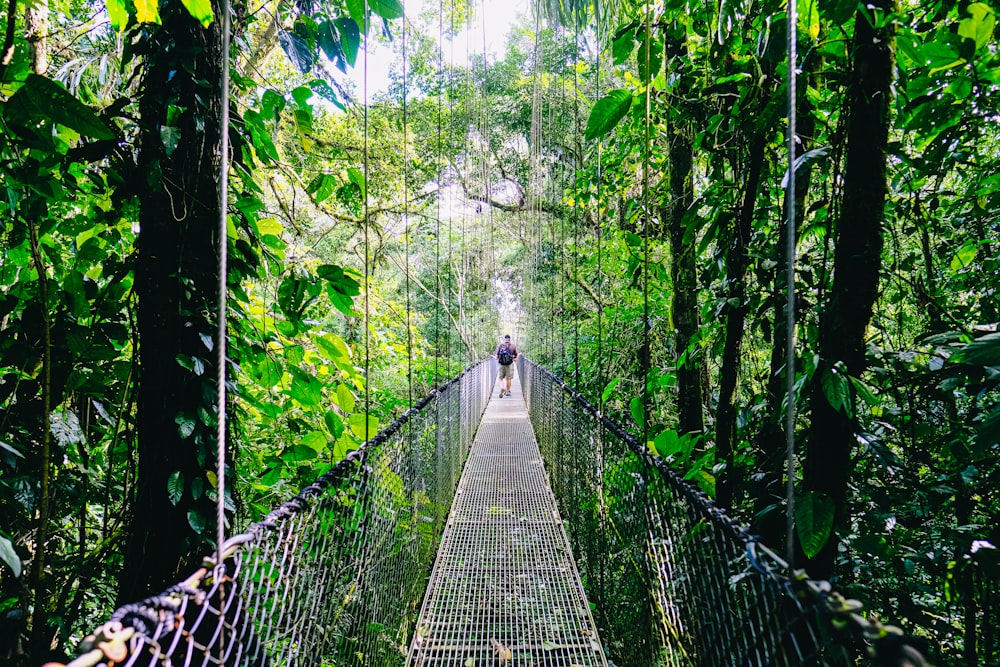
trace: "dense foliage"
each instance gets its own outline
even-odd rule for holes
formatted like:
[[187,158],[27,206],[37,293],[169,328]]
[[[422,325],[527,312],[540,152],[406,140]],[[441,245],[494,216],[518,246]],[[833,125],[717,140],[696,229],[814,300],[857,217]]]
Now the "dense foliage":
[[[395,0],[234,4],[228,226],[229,533],[261,517],[458,369],[488,354],[508,327],[526,354],[556,370],[777,549],[785,543],[786,214],[796,211],[795,338],[796,563],[865,601],[871,611],[928,638],[940,664],[978,664],[999,659],[1000,444],[1000,295],[1000,60],[996,2],[799,3],[795,167],[787,174],[787,19],[781,1],[613,3],[597,17],[586,3],[540,3],[498,55],[486,51],[479,3],[445,3],[418,14]],[[0,82],[0,324],[0,660],[25,665],[60,656],[115,601],[158,588],[212,545],[214,521],[217,280],[219,122],[220,4],[203,1],[123,2],[54,1],[8,8]],[[388,90],[367,91],[368,48],[396,51]],[[789,175],[797,183],[795,202],[784,201]],[[155,537],[157,559],[143,557]]]

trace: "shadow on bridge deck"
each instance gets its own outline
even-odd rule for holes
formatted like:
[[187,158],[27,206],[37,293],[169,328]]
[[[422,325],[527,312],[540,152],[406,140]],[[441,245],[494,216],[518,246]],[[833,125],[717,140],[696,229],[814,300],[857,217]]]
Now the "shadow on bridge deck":
[[407,664],[411,667],[449,666],[476,667],[501,664],[542,666],[553,665],[586,667],[607,665],[528,416],[519,379],[515,378],[510,397],[500,399],[496,390],[486,410],[459,484],[423,605]]

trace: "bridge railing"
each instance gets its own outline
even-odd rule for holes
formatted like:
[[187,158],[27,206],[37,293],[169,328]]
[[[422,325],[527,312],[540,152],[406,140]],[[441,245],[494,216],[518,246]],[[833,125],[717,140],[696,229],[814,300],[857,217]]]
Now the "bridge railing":
[[69,665],[79,667],[226,665],[236,667],[402,664],[436,550],[465,460],[497,376],[496,361],[488,360],[473,366],[435,391],[384,430],[246,532],[227,541],[224,567],[215,567],[213,555],[194,575],[157,596],[121,607],[78,647],[82,654]]
[[[567,524],[579,568],[610,660],[619,665],[669,666],[794,665],[854,665],[855,651],[850,637],[834,636],[831,609],[850,616],[854,605],[829,592],[827,584],[788,574],[781,560],[762,547],[696,487],[682,479],[661,460],[648,454],[640,442],[608,419],[552,373],[521,356],[518,370],[529,412],[554,491]],[[872,641],[882,629],[873,627]]]

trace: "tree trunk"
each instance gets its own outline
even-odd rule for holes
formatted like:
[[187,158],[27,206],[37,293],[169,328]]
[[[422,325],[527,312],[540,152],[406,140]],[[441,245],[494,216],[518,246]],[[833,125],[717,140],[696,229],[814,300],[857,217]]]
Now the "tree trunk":
[[700,323],[697,293],[696,243],[693,234],[687,236],[694,223],[684,220],[693,202],[692,166],[693,158],[691,142],[680,133],[673,133],[669,149],[669,172],[670,204],[662,212],[671,247],[672,260],[670,269],[673,291],[671,303],[672,317],[676,338],[676,366],[678,393],[678,432],[702,434],[704,429],[702,370],[706,360],[696,343]]
[[835,239],[834,272],[832,287],[820,319],[819,344],[820,363],[811,387],[811,422],[803,473],[804,490],[832,504],[835,532],[806,566],[811,576],[828,579],[834,572],[838,541],[836,532],[848,528],[847,488],[851,471],[851,455],[855,440],[855,424],[852,416],[832,406],[823,389],[823,378],[840,361],[850,376],[857,377],[866,369],[865,336],[877,297],[883,245],[882,218],[887,189],[886,175],[892,60],[892,21],[877,30],[865,18],[883,11],[888,16],[894,9],[891,0],[874,0],[874,6],[855,16],[854,62],[848,93],[847,153],[843,205]]
[[141,205],[136,284],[139,300],[138,313],[140,378],[137,415],[138,469],[136,499],[119,592],[121,603],[155,593],[187,573],[192,557],[205,552],[214,533],[214,503],[206,493],[211,487],[205,473],[214,470],[216,362],[213,352],[219,300],[217,294],[219,205],[218,182],[221,105],[221,26],[219,5],[212,2],[216,20],[207,28],[202,27],[178,1],[160,6],[164,25],[143,44],[149,49],[140,106],[141,139],[136,183]]
[[745,276],[748,263],[747,252],[763,165],[765,141],[763,135],[758,132],[753,136],[749,154],[744,197],[726,253],[726,279],[728,283],[727,297],[729,304],[726,308],[726,334],[720,376],[719,400],[716,424],[716,458],[726,466],[717,478],[716,499],[721,507],[727,508],[732,505],[734,491],[738,482],[734,462],[734,454],[736,442],[736,414],[735,397],[739,374],[743,338],[746,324],[746,293]]

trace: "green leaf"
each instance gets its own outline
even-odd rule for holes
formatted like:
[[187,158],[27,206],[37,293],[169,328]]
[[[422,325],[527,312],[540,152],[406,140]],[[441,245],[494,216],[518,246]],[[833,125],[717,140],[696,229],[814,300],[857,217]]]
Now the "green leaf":
[[348,387],[344,384],[338,384],[336,391],[336,403],[343,411],[349,413],[354,412],[355,408],[355,397]]
[[178,433],[181,439],[186,439],[192,434],[196,426],[196,421],[181,414],[180,414],[175,417],[175,421],[178,425]]
[[404,9],[400,0],[368,0],[368,5],[372,12],[377,15],[389,20],[404,17]]
[[802,4],[798,6],[798,21],[802,34],[808,35],[810,39],[814,41],[818,39],[820,32],[820,23],[819,0],[806,0]]
[[975,42],[977,49],[981,48],[989,42],[996,26],[996,17],[991,8],[985,3],[978,2],[970,4],[967,8],[970,17],[960,21],[957,34]]
[[302,439],[301,443],[319,453],[321,453],[326,449],[328,442],[326,434],[320,430],[309,431]]
[[611,131],[630,110],[633,100],[633,95],[628,90],[618,89],[609,92],[606,96],[596,102],[589,116],[585,132],[585,139],[590,140],[604,135]]
[[345,429],[343,421],[333,410],[327,410],[324,416],[324,421],[330,433],[335,439],[341,436]]
[[364,173],[361,169],[353,167],[347,169],[348,180],[358,186],[362,197],[366,197],[366,181]]
[[184,488],[184,477],[182,471],[174,471],[169,475],[167,482],[167,487],[168,497],[172,505],[177,505],[183,496]]
[[313,338],[318,350],[325,358],[338,364],[344,363],[350,361],[350,353],[346,343],[339,335],[328,333]]
[[612,54],[614,65],[620,65],[627,61],[635,47],[635,35],[634,30],[626,30],[615,36],[612,46]]
[[278,35],[281,46],[291,61],[301,73],[306,73],[310,72],[314,64],[314,54],[305,41],[299,36],[289,31],[281,30]]
[[125,5],[124,0],[106,0],[105,5],[111,25],[119,32],[127,25],[129,16]]
[[937,72],[949,69],[961,65],[966,62],[951,45],[941,42],[935,42],[926,43],[921,49],[921,54],[925,65],[930,66],[929,74],[933,74]]
[[160,138],[165,150],[167,156],[170,156],[176,149],[179,143],[181,136],[181,129],[173,126],[161,126],[160,131]]
[[803,552],[810,559],[818,554],[831,536],[834,518],[834,507],[832,502],[825,494],[809,491],[796,500],[795,513],[796,529]]
[[640,430],[645,430],[645,426],[646,422],[645,417],[645,411],[641,397],[633,397],[630,402],[630,410],[632,417],[638,426]]
[[340,34],[342,49],[348,64],[353,67],[357,61],[357,56],[360,45],[360,32],[358,24],[353,18],[340,18],[333,21]]
[[188,522],[191,528],[198,534],[204,533],[207,524],[206,523],[205,517],[199,509],[192,509],[187,512]]
[[858,5],[858,0],[825,0],[827,1],[818,3],[818,8],[821,15],[835,25],[842,25],[848,22],[856,12]]
[[283,225],[275,218],[260,218],[256,223],[259,234],[265,234],[280,235],[284,230]]
[[320,404],[322,400],[322,384],[313,376],[295,367],[290,368],[293,379],[292,385],[290,390],[292,398],[305,407],[314,407]]
[[676,431],[672,429],[667,429],[655,436],[654,441],[655,453],[662,458],[666,458],[681,451],[681,443]]
[[611,396],[615,388],[618,384],[620,382],[620,378],[614,378],[608,382],[602,393],[602,403],[606,403]]
[[136,11],[136,18],[138,23],[149,23],[160,24],[161,22],[158,10],[158,0],[133,0]]
[[855,391],[858,397],[868,405],[873,407],[881,405],[881,401],[873,388],[861,380],[849,375],[849,380]]
[[308,461],[317,458],[317,451],[314,449],[304,444],[296,444],[285,448],[280,454],[280,458],[287,463],[294,463]]
[[965,242],[956,252],[951,261],[950,265],[951,271],[957,271],[970,265],[975,260],[978,249],[978,244],[971,240]]
[[199,21],[203,27],[207,27],[214,19],[214,15],[212,9],[210,0],[182,0],[182,3],[188,11],[192,17]]
[[346,73],[347,65],[347,59],[343,47],[342,42],[333,22],[329,21],[323,21],[318,27],[317,40],[319,47],[326,55],[341,71]]
[[349,415],[348,424],[353,434],[360,440],[370,439],[378,433],[378,418],[373,416],[367,416],[362,413]]
[[350,16],[363,32],[367,33],[368,22],[367,21],[366,4],[365,0],[346,0],[346,5]]
[[7,537],[0,535],[0,561],[2,561],[10,567],[15,578],[20,577],[22,570],[22,563],[15,550],[12,543]]
[[1000,333],[991,333],[965,345],[950,357],[948,361],[980,366],[1000,366]]
[[115,138],[114,134],[102,120],[88,107],[82,103],[60,84],[50,79],[31,73],[28,77],[24,85],[11,96],[4,108],[4,114],[9,121],[17,123],[27,128],[35,127],[40,117],[69,128],[84,136],[102,140],[109,140]]
[[848,378],[836,368],[832,369],[828,368],[823,371],[821,378],[821,385],[823,392],[831,406],[837,411],[842,413],[848,416],[852,416],[850,389]]

